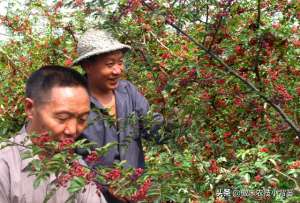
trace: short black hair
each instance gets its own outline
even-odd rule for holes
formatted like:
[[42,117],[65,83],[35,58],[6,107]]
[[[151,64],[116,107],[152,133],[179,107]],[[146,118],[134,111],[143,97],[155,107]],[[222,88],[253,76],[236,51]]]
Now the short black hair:
[[83,69],[84,64],[88,63],[93,64],[95,64],[97,62],[98,58],[99,58],[105,54],[99,54],[97,55],[93,55],[78,62],[78,63]]
[[49,92],[55,87],[78,87],[76,86],[83,87],[89,93],[88,89],[88,85],[86,80],[80,73],[73,69],[57,65],[47,65],[42,67],[36,71],[32,73],[26,83],[26,97],[31,99],[38,103],[43,102],[49,96]]

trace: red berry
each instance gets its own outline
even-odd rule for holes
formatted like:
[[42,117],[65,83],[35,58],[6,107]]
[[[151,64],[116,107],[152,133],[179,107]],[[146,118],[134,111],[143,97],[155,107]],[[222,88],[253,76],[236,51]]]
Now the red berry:
[[274,23],[273,22],[272,27],[277,30],[278,29],[280,28],[280,24],[278,23]]
[[106,174],[105,177],[107,180],[112,180],[113,181],[119,179],[121,176],[121,171],[118,169],[113,169],[113,170]]
[[258,151],[263,152],[269,152],[269,149],[267,148],[262,148]]
[[256,175],[258,176],[255,176],[255,180],[258,182],[259,182],[263,179],[262,178],[260,175]]
[[64,65],[67,66],[71,66],[73,64],[73,60],[69,58],[70,59],[65,60]]
[[244,51],[241,45],[239,45],[235,46],[235,49],[234,49],[236,53],[236,54],[241,55],[245,52]]
[[92,151],[85,159],[86,162],[91,163],[92,163],[98,160],[99,158],[96,151]]

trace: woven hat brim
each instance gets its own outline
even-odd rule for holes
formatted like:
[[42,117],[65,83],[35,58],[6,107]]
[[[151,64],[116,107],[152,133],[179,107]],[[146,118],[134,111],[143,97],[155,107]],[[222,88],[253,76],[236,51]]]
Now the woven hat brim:
[[89,52],[81,56],[74,60],[72,66],[79,65],[79,63],[83,60],[88,58],[94,56],[107,53],[119,50],[129,51],[131,48],[130,46],[123,44],[119,44],[119,46],[108,48],[110,49],[97,49]]

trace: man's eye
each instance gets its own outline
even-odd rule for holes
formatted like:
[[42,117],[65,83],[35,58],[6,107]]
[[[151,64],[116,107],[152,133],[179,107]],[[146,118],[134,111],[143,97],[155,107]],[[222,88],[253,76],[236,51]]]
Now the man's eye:
[[79,120],[80,123],[84,123],[87,122],[88,118],[88,116],[82,116],[84,117],[80,117]]
[[79,121],[77,122],[82,123],[86,123],[87,122],[87,118],[79,118]]
[[58,117],[55,118],[58,118],[56,119],[62,122],[66,121],[67,119],[68,121],[68,117],[62,116]]
[[63,122],[67,120],[66,118],[56,118],[60,121]]
[[113,67],[114,65],[114,63],[107,63],[106,65],[109,67]]

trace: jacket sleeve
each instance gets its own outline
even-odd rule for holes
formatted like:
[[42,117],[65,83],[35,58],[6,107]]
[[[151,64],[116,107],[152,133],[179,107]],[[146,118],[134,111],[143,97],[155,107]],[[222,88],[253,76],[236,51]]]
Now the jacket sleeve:
[[137,89],[134,85],[129,82],[128,81],[130,90],[130,92],[133,102],[134,109],[139,119],[139,126],[140,136],[147,139],[151,137],[159,138],[158,132],[159,130],[162,126],[164,122],[164,118],[163,117],[160,113],[154,112],[150,114],[148,111],[149,111],[149,104],[147,100]]
[[10,184],[9,177],[10,179],[9,171],[8,167],[5,161],[1,159],[0,160],[0,202],[10,202],[9,199],[9,194]]

